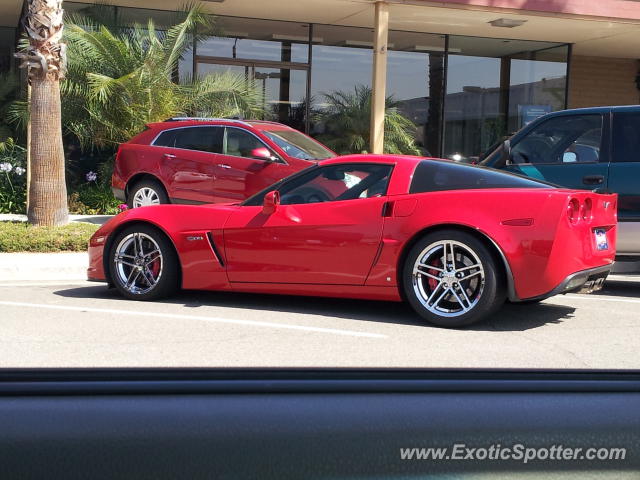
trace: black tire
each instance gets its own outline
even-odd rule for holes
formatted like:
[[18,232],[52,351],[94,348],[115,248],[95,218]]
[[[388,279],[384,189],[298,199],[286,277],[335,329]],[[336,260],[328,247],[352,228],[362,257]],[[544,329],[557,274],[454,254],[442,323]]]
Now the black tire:
[[134,208],[134,200],[139,191],[144,189],[148,189],[154,192],[158,199],[160,204],[166,204],[170,203],[168,196],[164,187],[159,181],[148,179],[144,179],[134,184],[129,190],[127,198],[127,204],[129,208]]
[[[179,286],[179,260],[172,244],[165,234],[152,226],[144,224],[136,224],[122,230],[114,239],[109,249],[108,266],[108,279],[124,297],[135,300],[149,301],[167,297],[175,293]],[[143,253],[147,254],[157,249],[160,253],[160,261],[155,261],[147,270],[141,271],[129,264],[136,265],[136,260],[127,257],[120,260],[116,259],[116,253],[130,252],[125,248],[136,248],[130,243],[137,238],[142,239]],[[157,282],[152,287],[152,282],[146,280],[144,275],[151,275],[153,281],[157,275]],[[134,280],[129,289],[125,282],[125,278]],[[160,275],[152,271],[159,266]],[[127,265],[123,265],[123,261],[127,261]],[[148,266],[145,265],[139,268],[143,269]],[[149,256],[149,260],[156,258]]]
[[[416,312],[425,320],[439,326],[453,328],[465,326],[481,321],[497,311],[504,303],[506,296],[504,276],[497,260],[490,250],[476,236],[457,230],[441,230],[427,234],[412,247],[405,260],[402,272],[402,287],[405,298]],[[438,261],[442,264],[442,248],[438,248],[439,242],[455,242],[453,247],[456,258],[454,271],[445,273],[435,269],[446,270],[447,265],[437,266]],[[430,278],[423,274],[413,274],[414,268],[419,257],[428,261],[430,266],[426,271]],[[461,272],[456,271],[468,265],[481,265],[482,268],[468,268]],[[454,275],[469,275],[469,278],[456,279]],[[484,272],[484,282],[482,282],[482,272]],[[467,295],[468,302],[462,295]],[[458,301],[454,295],[463,301]],[[441,276],[445,278],[432,278]]]

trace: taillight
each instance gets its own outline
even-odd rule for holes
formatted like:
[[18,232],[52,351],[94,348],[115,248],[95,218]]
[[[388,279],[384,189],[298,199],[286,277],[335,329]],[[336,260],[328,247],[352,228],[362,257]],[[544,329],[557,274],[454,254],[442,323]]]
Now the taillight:
[[588,197],[583,204],[581,210],[580,218],[586,223],[590,223],[592,219],[592,200]]
[[575,224],[579,221],[580,208],[580,204],[578,200],[574,198],[572,198],[569,203],[567,207],[567,213],[570,223]]

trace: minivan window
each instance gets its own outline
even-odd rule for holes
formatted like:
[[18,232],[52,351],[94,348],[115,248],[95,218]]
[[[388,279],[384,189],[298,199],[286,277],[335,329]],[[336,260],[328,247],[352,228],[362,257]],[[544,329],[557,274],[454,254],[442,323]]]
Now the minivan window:
[[602,137],[602,115],[596,114],[588,115],[564,115],[551,118],[537,126],[532,130],[512,148],[510,159],[513,164],[553,164],[598,162],[600,158],[600,149]]
[[615,113],[613,120],[613,161],[618,162],[635,162],[640,161],[640,112],[626,112],[622,113]]

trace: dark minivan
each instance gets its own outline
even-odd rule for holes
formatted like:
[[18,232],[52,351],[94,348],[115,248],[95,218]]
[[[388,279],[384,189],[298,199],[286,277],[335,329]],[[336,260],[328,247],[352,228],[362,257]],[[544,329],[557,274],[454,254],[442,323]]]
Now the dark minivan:
[[560,111],[545,115],[532,122],[487,154],[481,165],[489,167],[503,169],[571,188],[594,189],[618,194],[618,232],[617,253],[621,261],[633,261],[633,271],[638,265],[634,262],[640,259],[640,105],[632,106],[586,108]]

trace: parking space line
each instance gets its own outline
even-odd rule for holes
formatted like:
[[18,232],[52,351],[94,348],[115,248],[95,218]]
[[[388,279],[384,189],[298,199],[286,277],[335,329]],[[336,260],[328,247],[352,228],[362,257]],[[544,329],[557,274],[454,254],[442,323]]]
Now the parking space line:
[[[568,294],[563,296],[566,298],[581,300],[607,301],[610,302],[633,303],[640,303],[640,299],[623,299],[607,297],[602,296],[598,295],[570,295]],[[562,298],[561,296],[556,298]]]
[[29,303],[23,302],[0,301],[0,305],[19,307],[87,312],[150,317],[205,321],[209,322],[281,329],[297,330],[304,331],[357,337],[380,338],[387,338],[386,335],[364,332],[327,328],[306,326],[259,321],[200,316],[177,314],[146,312],[142,312],[126,310],[73,306]]
[[99,286],[102,284],[98,283],[91,282],[84,280],[84,281],[73,279],[75,280],[54,280],[42,282],[26,282],[8,283],[4,283],[0,280],[0,287],[21,287],[44,286],[63,286],[70,285],[74,286],[79,285],[84,285]]

